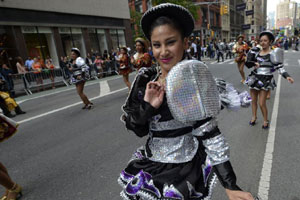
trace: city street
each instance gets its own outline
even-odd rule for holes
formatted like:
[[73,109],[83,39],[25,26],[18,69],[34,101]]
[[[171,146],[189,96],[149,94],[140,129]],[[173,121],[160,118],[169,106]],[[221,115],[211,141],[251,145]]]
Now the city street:
[[[118,175],[126,165],[135,149],[144,144],[147,138],[139,138],[132,133],[126,130],[124,125],[120,120],[122,106],[127,96],[128,92],[121,76],[114,76],[106,78],[88,82],[84,91],[96,106],[91,110],[81,110],[82,103],[73,86],[60,88],[28,96],[20,97],[16,99],[26,114],[13,118],[20,123],[18,132],[14,137],[0,144],[0,161],[7,167],[12,178],[24,188],[22,200],[108,200],[120,200],[119,193],[121,189],[117,182]],[[282,78],[275,72],[276,81],[279,86],[277,90],[272,91],[271,99],[267,102],[271,127],[268,131],[261,128],[263,120],[259,109],[257,125],[253,127],[248,126],[251,115],[251,108],[242,108],[237,111],[223,110],[219,117],[219,127],[227,138],[231,148],[231,160],[237,176],[239,186],[257,196],[260,184],[264,187],[269,189],[269,200],[300,200],[300,175],[299,171],[300,155],[300,137],[299,132],[300,128],[299,103],[300,95],[299,91],[300,83],[300,53],[290,50],[285,52],[285,68],[294,79],[295,83],[291,85],[288,81]],[[240,91],[249,89],[240,83],[241,79],[235,61],[231,59],[219,64],[215,60],[205,61],[214,76],[222,78],[233,84]],[[218,182],[213,195],[213,200],[226,200],[225,191]],[[272,157],[265,157],[266,146],[270,132],[275,135],[274,147],[274,151],[268,150]],[[262,176],[262,170],[271,172],[271,177]],[[279,104],[274,106],[276,92],[278,95]],[[135,73],[130,76],[131,82],[134,78]],[[247,75],[251,71],[245,68]],[[0,193],[4,192],[2,187]],[[270,182],[266,182],[269,178]]]

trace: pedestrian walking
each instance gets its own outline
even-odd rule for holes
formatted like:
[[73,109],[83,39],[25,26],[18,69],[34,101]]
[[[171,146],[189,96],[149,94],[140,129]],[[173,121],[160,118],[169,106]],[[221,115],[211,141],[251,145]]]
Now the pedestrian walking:
[[262,112],[263,117],[264,121],[262,127],[264,129],[269,129],[268,112],[266,102],[268,90],[273,89],[276,87],[275,81],[273,75],[274,69],[278,71],[281,75],[291,83],[295,82],[294,81],[284,68],[283,63],[283,50],[279,48],[271,49],[271,46],[275,38],[273,34],[269,31],[262,31],[259,36],[262,49],[256,47],[252,48],[247,56],[247,60],[246,65],[249,68],[253,67],[253,70],[247,79],[246,83],[249,87],[252,100],[252,120],[248,123],[252,126],[256,125],[257,115],[257,103],[259,100],[259,105]]
[[84,109],[90,109],[94,106],[93,104],[87,97],[83,92],[85,83],[89,78],[89,68],[82,57],[80,57],[80,50],[77,48],[72,48],[71,51],[71,66],[69,70],[73,73],[72,74],[71,82],[76,85],[76,88],[77,92],[81,99],[84,104],[85,105],[81,108]]
[[237,64],[238,69],[242,78],[241,83],[245,84],[245,78],[244,67],[246,59],[246,54],[249,49],[248,45],[244,41],[244,36],[240,35],[241,36],[238,36],[236,44],[233,46],[233,50],[232,52],[236,54],[235,61]]
[[[217,126],[214,115],[202,115],[198,113],[201,120],[192,121],[184,124],[180,117],[188,117],[192,118],[196,115],[189,114],[184,116],[183,112],[174,112],[174,108],[183,111],[172,100],[179,98],[182,106],[186,105],[191,106],[187,99],[192,99],[192,93],[198,94],[204,92],[204,88],[208,88],[207,95],[212,95],[208,104],[202,103],[208,112],[219,109],[219,98],[218,90],[214,90],[215,82],[207,68],[203,63],[195,60],[187,60],[185,54],[188,47],[188,38],[194,28],[194,20],[190,12],[182,6],[167,3],[156,6],[145,12],[141,20],[141,26],[145,35],[151,42],[153,49],[154,56],[159,64],[159,69],[152,67],[141,70],[136,78],[131,91],[123,107],[124,113],[122,119],[125,123],[127,128],[132,131],[140,137],[150,135],[144,148],[139,148],[120,175],[119,182],[123,189],[120,196],[124,199],[153,199],[157,200],[170,199],[186,200],[191,199],[199,200],[210,199],[213,185],[217,177],[223,185],[230,200],[253,200],[252,194],[241,191],[236,182],[236,177],[229,160],[228,145]],[[196,79],[204,84],[198,91],[189,88],[190,96],[181,95],[183,91],[177,90],[182,82],[191,79],[192,85]],[[194,70],[203,69],[206,75],[201,78],[189,70],[175,72],[184,69],[189,63],[197,64]],[[183,73],[189,73],[187,78]]]
[[216,46],[217,54],[217,59],[219,64],[220,60],[220,56],[222,58],[222,62],[224,62],[224,56],[225,46],[224,44],[220,39]]

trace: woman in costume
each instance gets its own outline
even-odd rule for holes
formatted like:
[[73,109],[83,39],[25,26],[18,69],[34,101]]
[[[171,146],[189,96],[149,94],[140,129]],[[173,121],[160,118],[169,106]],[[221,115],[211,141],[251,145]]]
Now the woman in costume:
[[[197,60],[186,60],[185,51],[188,47],[188,38],[194,28],[194,20],[190,12],[183,7],[175,4],[166,3],[153,7],[144,14],[141,20],[141,26],[145,35],[151,42],[154,56],[161,67],[141,68],[133,84],[132,89],[123,107],[124,114],[121,118],[128,129],[134,132],[139,137],[149,135],[146,145],[135,152],[127,167],[121,172],[118,182],[123,188],[121,198],[128,200],[138,199],[149,200],[170,200],[174,199],[186,200],[190,199],[199,200],[210,199],[213,186],[217,177],[225,188],[229,200],[253,200],[252,194],[240,190],[236,183],[236,177],[229,160],[228,145],[217,126],[216,115],[220,109],[219,96],[215,81],[205,65]],[[201,115],[200,111],[193,115],[184,115],[185,108],[189,108],[191,112],[198,111],[197,107],[205,107],[206,114]],[[199,87],[197,91],[188,84],[194,83],[191,76],[195,79],[201,77],[200,81],[203,87]],[[204,94],[202,105],[199,101],[195,106],[191,105],[198,98],[194,98],[196,93]],[[183,77],[175,72],[188,73]],[[183,106],[183,112],[175,112],[176,108],[180,110]],[[202,116],[194,119],[187,119],[200,115]],[[187,84],[185,89],[180,86]],[[185,82],[176,88],[180,82]],[[179,99],[176,104],[173,100]],[[187,100],[193,99],[191,103]],[[186,97],[185,101],[180,100]],[[183,71],[180,69],[188,69]]]
[[[8,173],[8,171],[4,165],[0,162],[0,185],[2,185],[6,190],[4,194],[0,199],[1,200],[14,200],[19,199],[22,195],[22,187],[12,180]],[[18,124],[14,121],[6,117],[2,114],[0,112],[0,142],[6,140],[15,134],[17,130]]]
[[268,91],[275,88],[276,86],[273,74],[276,70],[286,79],[291,83],[295,82],[286,71],[283,66],[283,50],[279,48],[271,49],[271,46],[275,39],[273,34],[269,31],[264,31],[259,35],[260,41],[261,49],[255,47],[250,50],[247,56],[247,60],[246,65],[249,68],[253,67],[254,68],[246,82],[250,89],[250,93],[252,100],[252,120],[248,123],[252,126],[256,125],[257,113],[257,103],[259,100],[259,105],[262,112],[263,118],[264,120],[262,129],[269,129],[268,112],[266,104],[266,100],[268,95]]
[[135,68],[136,68],[138,72],[140,68],[145,67],[151,67],[152,63],[152,60],[150,55],[147,51],[148,47],[147,43],[144,39],[139,37],[135,41],[136,50],[137,52],[131,58],[131,62]]
[[235,53],[235,62],[237,63],[238,69],[242,78],[241,83],[245,84],[244,83],[245,81],[244,64],[245,66],[246,57],[246,53],[249,49],[249,48],[246,42],[244,42],[244,36],[240,35],[241,36],[238,36],[236,44],[233,47],[233,48],[232,52]]
[[120,54],[118,58],[119,64],[120,65],[119,70],[119,74],[123,76],[123,80],[124,82],[127,86],[130,91],[131,85],[131,84],[129,80],[129,75],[132,71],[132,70],[129,65],[129,59],[127,51],[128,53],[128,51],[126,47],[122,47],[120,50]]
[[89,68],[82,57],[80,57],[80,52],[78,48],[72,48],[71,51],[71,65],[70,70],[72,73],[72,75],[71,82],[76,85],[77,92],[84,104],[85,105],[81,108],[84,109],[90,109],[94,106],[83,92],[85,83],[88,78],[89,80]]

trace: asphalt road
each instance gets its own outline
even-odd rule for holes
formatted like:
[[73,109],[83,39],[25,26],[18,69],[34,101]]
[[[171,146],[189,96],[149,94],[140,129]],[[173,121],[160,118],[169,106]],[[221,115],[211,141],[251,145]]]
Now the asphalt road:
[[[14,117],[20,124],[18,133],[10,139],[0,144],[0,161],[5,164],[14,180],[24,187],[24,200],[85,200],[119,200],[120,187],[117,183],[117,179],[120,172],[126,165],[135,149],[144,144],[145,138],[140,139],[132,133],[125,130],[124,125],[119,119],[122,112],[120,108],[127,97],[127,91],[121,77],[116,76],[96,81],[89,82],[85,89],[87,96],[93,99],[95,106],[92,110],[82,110],[80,100],[73,87],[66,87],[18,98],[17,100],[22,108],[28,114]],[[299,165],[300,161],[299,110],[300,62],[299,52],[290,51],[285,54],[287,70],[294,78],[296,82],[292,85],[285,80],[281,80],[280,96],[269,193],[269,200],[300,200],[300,181]],[[220,130],[226,135],[231,148],[231,160],[238,178],[238,184],[245,190],[257,195],[268,135],[268,131],[262,130],[262,117],[259,111],[257,126],[251,127],[247,124],[251,118],[251,108],[244,108],[237,111],[223,110],[219,117]],[[207,63],[214,76],[221,77],[230,82],[240,91],[247,90],[247,87],[241,84],[236,65],[232,60],[228,60],[224,63],[219,64],[209,60]],[[213,200],[222,200],[226,198],[224,190],[219,183],[214,192]],[[271,98],[268,102],[269,118],[271,119],[274,101],[275,91],[273,91]],[[274,74],[277,80],[277,73]]]

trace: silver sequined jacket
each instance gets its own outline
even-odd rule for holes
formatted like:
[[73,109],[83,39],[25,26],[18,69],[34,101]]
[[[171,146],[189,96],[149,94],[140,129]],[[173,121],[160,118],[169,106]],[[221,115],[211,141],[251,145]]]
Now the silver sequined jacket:
[[214,167],[215,172],[223,186],[228,189],[239,190],[241,189],[236,185],[236,177],[229,161],[229,147],[223,135],[219,130],[217,124],[217,120],[214,118],[210,118],[192,123],[185,124],[174,119],[171,114],[165,98],[159,109],[156,109],[143,100],[145,92],[146,84],[150,81],[156,80],[159,74],[157,69],[154,66],[149,68],[142,68],[134,81],[131,91],[125,103],[122,108],[124,112],[121,118],[125,124],[126,128],[134,132],[137,136],[142,137],[148,135],[149,137],[145,146],[147,158],[152,161],[166,163],[183,163],[191,161],[196,153],[201,148],[206,152],[206,157]]

